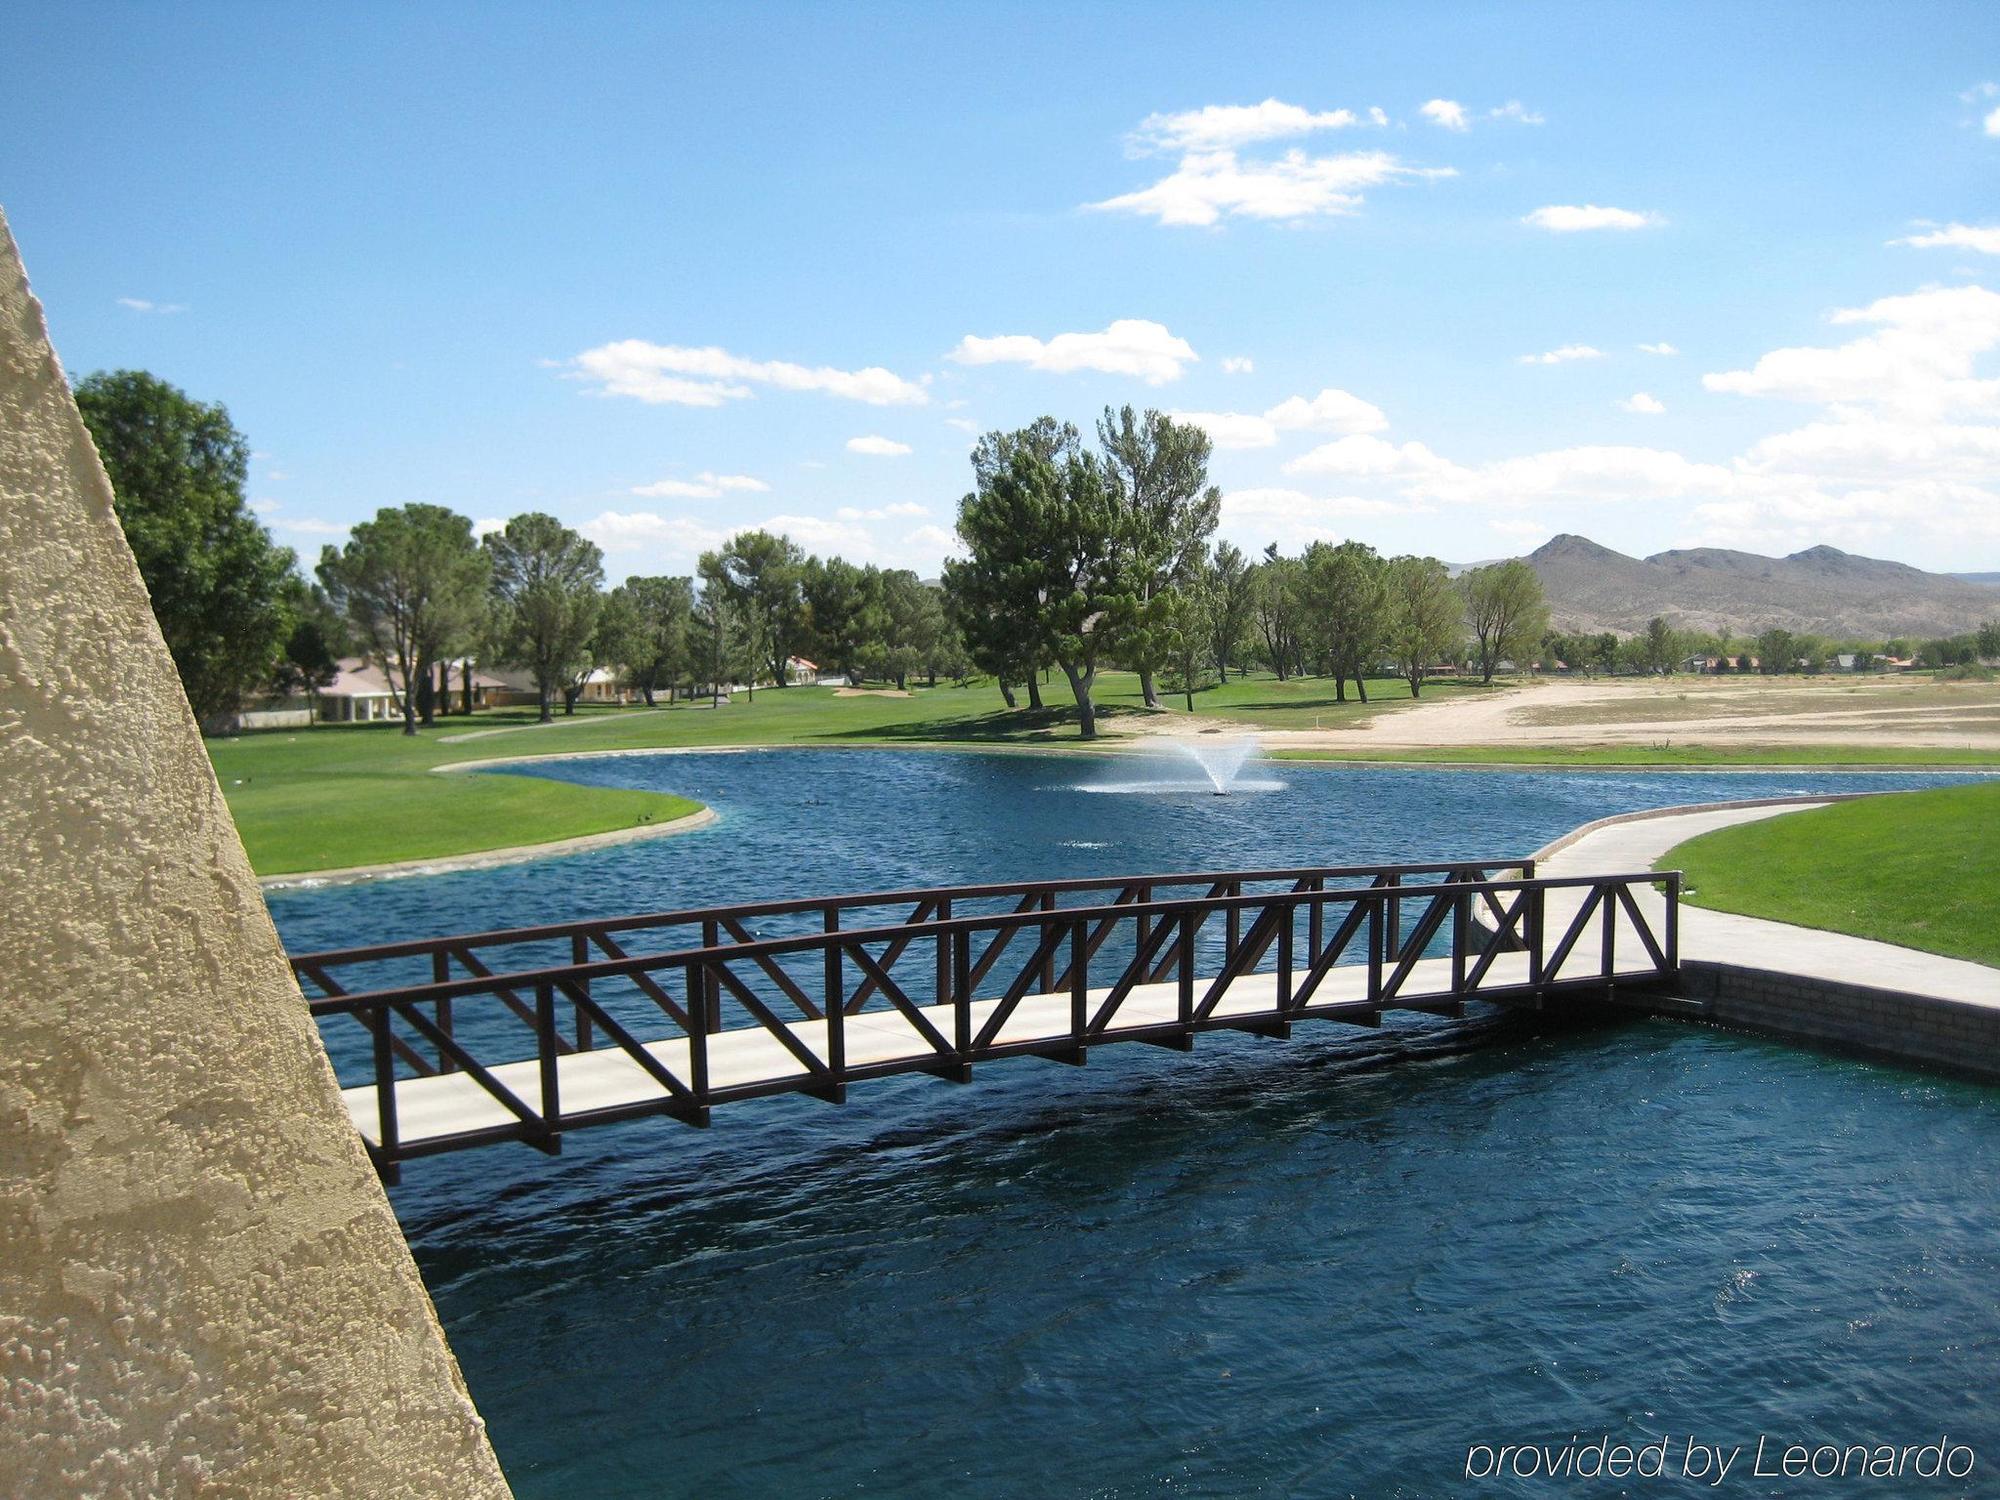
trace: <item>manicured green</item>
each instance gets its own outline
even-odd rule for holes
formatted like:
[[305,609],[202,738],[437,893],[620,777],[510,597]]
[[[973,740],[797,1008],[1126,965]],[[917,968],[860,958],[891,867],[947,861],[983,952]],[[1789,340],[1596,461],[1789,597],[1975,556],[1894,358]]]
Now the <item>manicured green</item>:
[[1685,870],[1687,900],[1701,906],[1842,932],[2000,966],[2000,784],[1983,784],[1859,800],[1719,830],[1671,849],[1655,868]]
[[[504,757],[565,755],[591,751],[720,746],[900,744],[1075,747],[1078,715],[1060,685],[1050,684],[1044,711],[1006,710],[991,683],[913,689],[908,696],[814,688],[765,689],[716,710],[703,702],[649,710],[589,708],[545,726],[535,724],[533,709],[511,709],[445,719],[412,739],[394,725],[332,726],[265,732],[209,742],[211,755],[256,870],[271,875],[452,855],[545,842],[677,817],[697,807],[679,798],[513,777],[431,774],[436,766]],[[1408,698],[1400,682],[1370,683],[1371,704],[1336,704],[1327,681],[1250,677],[1196,694],[1197,714],[1259,728],[1340,727]],[[1099,682],[1100,719],[1145,714],[1134,674],[1106,673]],[[1438,684],[1425,695],[1454,692],[1452,684]]]
[[[275,732],[209,742],[210,755],[252,863],[258,874],[280,874],[457,855],[616,830],[685,816],[701,806],[684,798],[644,792],[579,786],[537,778],[468,774],[432,775],[431,767],[466,757],[439,743],[436,731],[405,738],[398,724]],[[510,736],[483,743],[497,755]]]
[[[509,709],[447,719],[411,739],[389,724],[271,731],[209,742],[211,754],[256,869],[270,875],[450,855],[545,842],[679,816],[694,807],[678,798],[513,777],[431,773],[447,763],[613,750],[751,745],[905,745],[1079,748],[1076,711],[1059,683],[1047,687],[1047,709],[1007,711],[990,681],[963,687],[914,688],[908,696],[814,688],[764,689],[720,709],[683,703],[657,709],[586,707],[547,726],[535,725],[533,709]],[[1353,750],[1280,751],[1285,758],[1471,764],[1640,765],[1825,764],[1987,764],[1994,758],[1977,752],[1859,747],[1748,747],[1727,749],[1619,747],[1370,750],[1360,734]],[[1370,681],[1370,703],[1338,702],[1327,678],[1277,680],[1261,673],[1196,693],[1196,717],[1254,729],[1362,729],[1371,716],[1409,703],[1407,685],[1395,680]],[[1145,715],[1135,675],[1106,672],[1098,684],[1099,718],[1115,722]],[[1426,683],[1423,701],[1489,691],[1468,683]],[[1168,720],[1185,717],[1177,698],[1161,713]],[[1131,749],[1115,738],[1096,749]]]
[[1943,766],[2000,769],[2000,757],[1991,751],[1966,748],[1779,744],[1775,745],[1671,746],[1621,745],[1597,746],[1469,746],[1368,750],[1281,748],[1269,752],[1274,758],[1292,760],[1415,763],[1446,765],[1688,768],[1693,767],[1770,766],[1830,768]]

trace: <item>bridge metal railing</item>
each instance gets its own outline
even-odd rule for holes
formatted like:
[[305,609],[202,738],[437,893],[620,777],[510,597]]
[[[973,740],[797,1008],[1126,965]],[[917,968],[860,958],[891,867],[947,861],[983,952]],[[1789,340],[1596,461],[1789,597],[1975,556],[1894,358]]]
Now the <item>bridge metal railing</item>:
[[[1026,1053],[1080,1062],[1091,1045],[1136,1040],[1186,1048],[1202,1030],[1235,1029],[1281,1036],[1303,1018],[1376,1025],[1385,1008],[1458,1014],[1469,997],[1532,1004],[1554,991],[1658,982],[1677,972],[1679,874],[1536,878],[1531,861],[1507,860],[1425,865],[1315,867],[981,885],[766,902],[417,940],[294,956],[315,1017],[357,1022],[367,1048],[343,1070],[373,1094],[368,1147],[386,1175],[408,1157],[514,1139],[554,1153],[565,1130],[653,1113],[705,1124],[713,1104],[791,1090],[839,1100],[850,1081],[918,1070],[963,1080],[975,1062]],[[403,1129],[402,1101],[453,1075],[504,1116],[497,1121]],[[564,1100],[578,1060],[606,1050],[623,1055],[643,1077],[638,1098]],[[900,1055],[849,1060],[850,1017],[895,1015],[912,1041]],[[748,1034],[774,1042],[788,1059],[778,1072],[749,1078],[715,1064]],[[1021,1035],[1022,1005],[1066,997],[1066,1023]],[[1229,993],[1251,975],[1269,975],[1269,1003],[1246,1011]],[[1656,929],[1634,893],[1657,885],[1666,898]],[[639,953],[627,946],[635,933],[666,934],[669,945]],[[1134,1021],[1134,994],[1151,995],[1154,1010]],[[1337,970],[1347,974],[1337,994],[1321,995]],[[1164,985],[1175,1003],[1157,1013]]]

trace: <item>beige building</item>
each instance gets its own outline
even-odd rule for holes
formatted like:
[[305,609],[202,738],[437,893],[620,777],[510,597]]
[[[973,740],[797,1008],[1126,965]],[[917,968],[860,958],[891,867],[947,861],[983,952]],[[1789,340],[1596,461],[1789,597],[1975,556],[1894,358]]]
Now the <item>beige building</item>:
[[25,1497],[501,1497],[508,1490],[383,1191],[341,1104],[333,1073],[264,906],[112,505],[111,493],[2,217],[0,221],[0,870],[9,908],[0,948],[0,1493]]

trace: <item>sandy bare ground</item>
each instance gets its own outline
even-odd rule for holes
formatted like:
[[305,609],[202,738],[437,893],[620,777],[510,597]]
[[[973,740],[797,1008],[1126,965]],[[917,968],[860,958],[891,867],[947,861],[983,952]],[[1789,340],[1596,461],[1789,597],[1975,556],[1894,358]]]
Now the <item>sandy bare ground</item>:
[[1926,679],[1893,679],[1847,691],[1837,679],[1731,682],[1681,679],[1541,682],[1489,695],[1436,700],[1381,714],[1341,730],[1268,731],[1259,736],[1267,746],[1387,750],[1519,745],[1855,745],[2000,750],[2000,692],[1981,684],[1935,684]]

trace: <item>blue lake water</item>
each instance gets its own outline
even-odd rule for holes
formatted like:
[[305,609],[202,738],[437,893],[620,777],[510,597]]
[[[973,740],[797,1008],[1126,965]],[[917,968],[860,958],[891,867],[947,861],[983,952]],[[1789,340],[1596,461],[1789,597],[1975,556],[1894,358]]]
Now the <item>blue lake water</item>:
[[[1466,1481],[1468,1444],[1669,1437],[1676,1474],[1684,1442],[1969,1442],[1980,1468],[1957,1488],[1891,1483],[1877,1493],[1993,1493],[2000,1459],[2000,1091],[1668,1021],[1562,1027],[1488,1015],[1354,1031],[1304,1027],[1288,1042],[1215,1035],[1191,1056],[1132,1046],[1099,1050],[1083,1071],[1031,1060],[985,1067],[968,1088],[912,1077],[855,1088],[843,1110],[794,1096],[722,1108],[706,1133],[655,1121],[572,1134],[559,1160],[504,1146],[412,1163],[393,1199],[509,1476],[520,1496],[1002,1496],[1543,1494],[1549,1480]],[[675,790],[712,804],[721,821],[688,835],[501,869],[271,895],[272,911],[293,950],[688,904],[1054,875],[1520,855],[1590,817],[1669,803],[1939,783],[1921,776],[1459,772],[1281,766],[1282,789],[1239,797],[1107,795],[1089,788],[1115,772],[1078,758],[960,753],[779,751],[570,761],[521,773]],[[1778,1493],[1779,1482],[1732,1477],[1722,1493]]]

